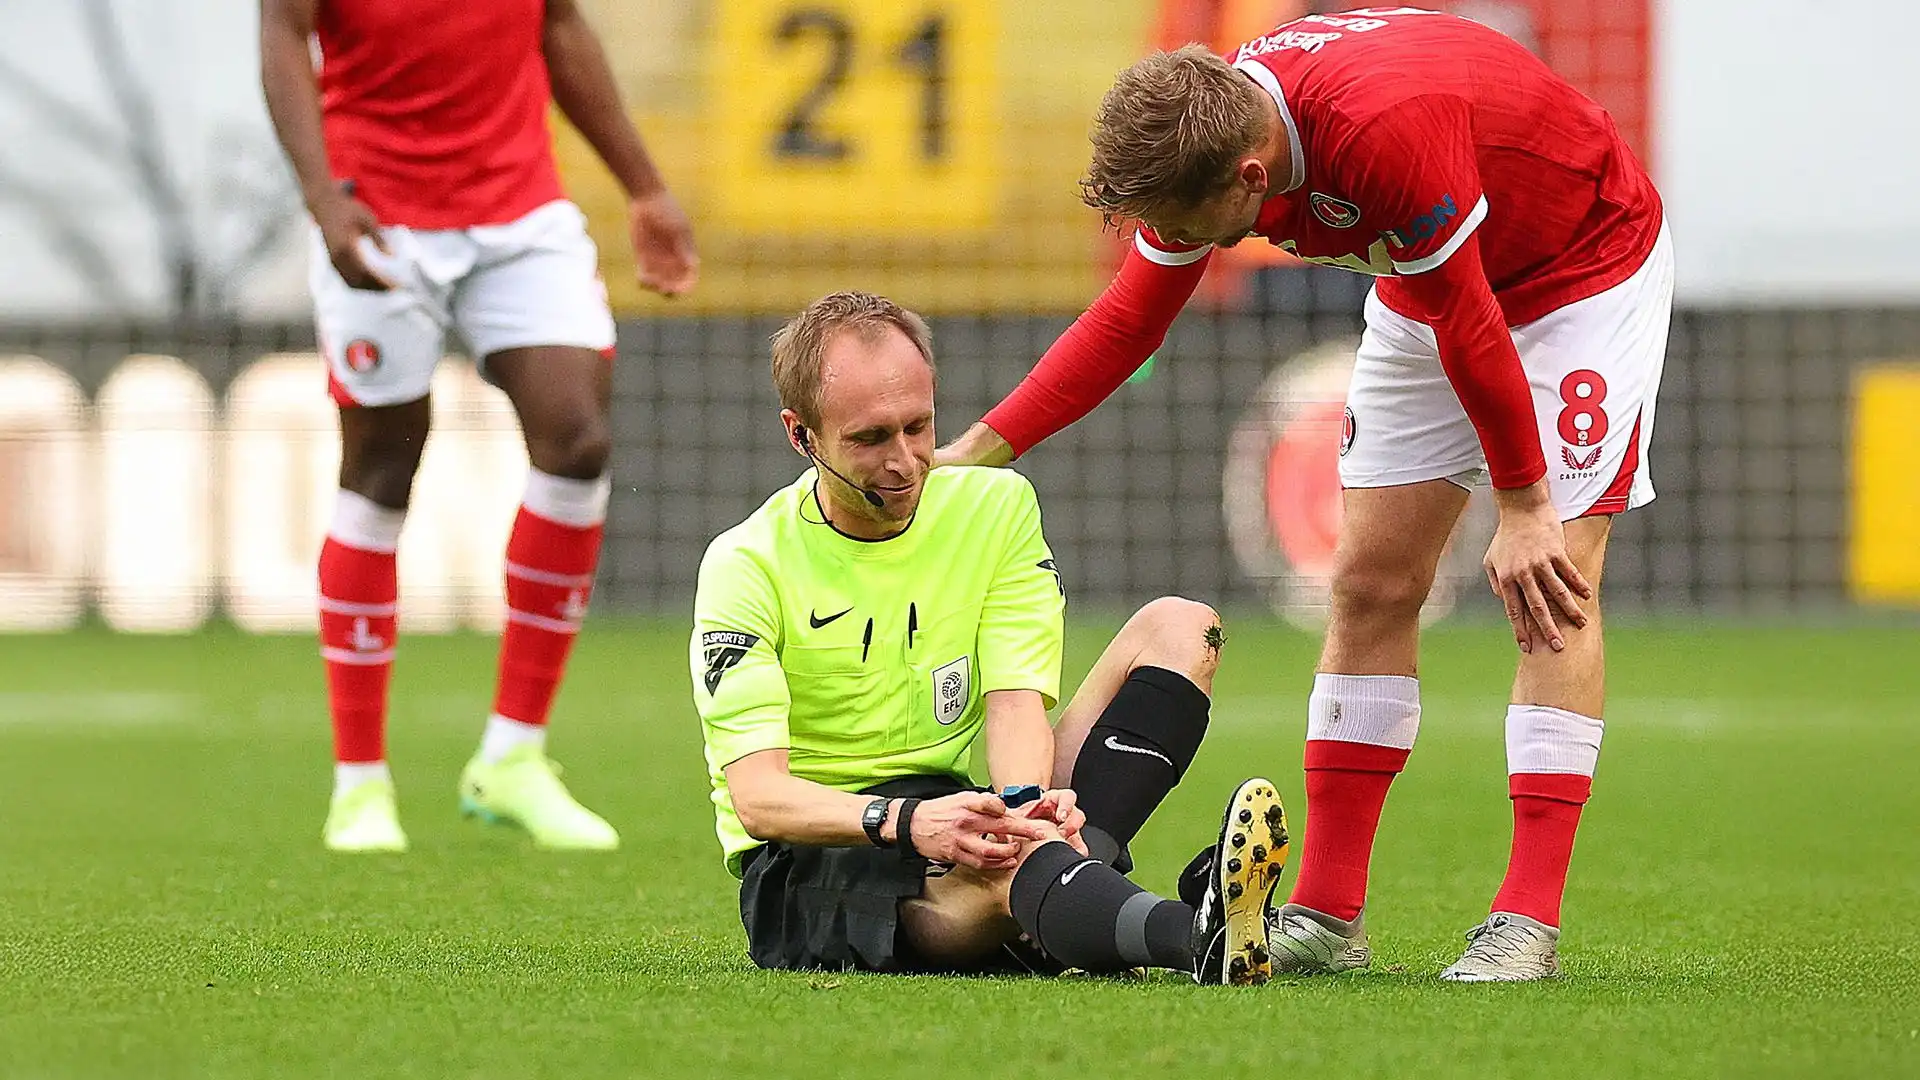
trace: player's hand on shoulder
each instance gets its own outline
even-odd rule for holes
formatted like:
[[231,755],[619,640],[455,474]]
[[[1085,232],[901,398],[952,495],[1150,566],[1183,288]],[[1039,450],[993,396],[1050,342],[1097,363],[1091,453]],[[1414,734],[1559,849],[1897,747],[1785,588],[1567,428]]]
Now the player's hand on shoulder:
[[1013,460],[1012,449],[1000,435],[984,423],[976,422],[959,438],[935,451],[934,466],[1002,466]]
[[669,298],[683,294],[694,286],[698,279],[699,259],[694,243],[691,222],[670,192],[663,188],[652,193],[632,198],[629,207],[629,223],[638,279],[642,287]]
[[915,851],[928,859],[990,871],[1012,869],[1017,865],[1022,841],[1037,841],[1058,837],[1059,829],[1051,823],[1012,814],[997,795],[977,792],[964,792],[921,802],[911,821],[911,836]]
[[395,287],[394,282],[375,269],[367,259],[362,239],[384,254],[390,253],[381,232],[379,220],[370,208],[345,189],[341,189],[314,206],[312,212],[323,239],[332,265],[350,288],[371,291],[388,291]]
[[1483,563],[1491,589],[1500,598],[1521,650],[1530,653],[1536,645],[1558,651],[1564,648],[1560,620],[1576,628],[1585,627],[1588,618],[1578,601],[1591,598],[1594,593],[1567,552],[1564,527],[1542,483],[1531,488],[1495,494],[1500,518]]

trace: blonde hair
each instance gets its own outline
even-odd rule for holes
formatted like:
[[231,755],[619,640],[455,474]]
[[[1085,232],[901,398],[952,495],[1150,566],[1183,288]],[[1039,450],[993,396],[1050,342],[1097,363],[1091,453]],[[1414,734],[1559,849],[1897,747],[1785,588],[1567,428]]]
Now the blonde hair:
[[1188,45],[1176,50],[1151,54],[1124,70],[1102,99],[1094,121],[1092,162],[1080,186],[1084,203],[1100,211],[1110,226],[1119,218],[1136,218],[1164,208],[1188,209],[1229,187],[1236,162],[1265,141],[1267,120],[1256,85],[1201,45]]
[[796,412],[807,427],[817,427],[820,421],[821,374],[826,347],[841,332],[854,332],[865,342],[875,341],[889,328],[897,329],[914,344],[931,369],[935,369],[930,328],[921,316],[881,296],[857,291],[842,291],[818,298],[782,326],[771,338],[772,377],[782,406]]

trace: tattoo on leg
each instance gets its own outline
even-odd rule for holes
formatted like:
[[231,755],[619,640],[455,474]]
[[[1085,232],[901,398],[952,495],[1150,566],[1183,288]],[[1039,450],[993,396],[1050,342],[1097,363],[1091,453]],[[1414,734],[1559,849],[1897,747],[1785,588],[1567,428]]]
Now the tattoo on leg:
[[1220,652],[1226,641],[1226,637],[1221,626],[1217,623],[1208,628],[1205,633],[1204,643],[1211,659],[1217,660]]

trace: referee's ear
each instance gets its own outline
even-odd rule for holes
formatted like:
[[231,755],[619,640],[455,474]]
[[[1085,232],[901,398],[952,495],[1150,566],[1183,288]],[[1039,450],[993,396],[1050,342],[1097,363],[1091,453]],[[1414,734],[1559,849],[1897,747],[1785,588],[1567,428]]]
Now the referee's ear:
[[793,410],[782,408],[781,418],[787,430],[789,443],[796,452],[805,457],[811,457],[809,434],[804,424]]

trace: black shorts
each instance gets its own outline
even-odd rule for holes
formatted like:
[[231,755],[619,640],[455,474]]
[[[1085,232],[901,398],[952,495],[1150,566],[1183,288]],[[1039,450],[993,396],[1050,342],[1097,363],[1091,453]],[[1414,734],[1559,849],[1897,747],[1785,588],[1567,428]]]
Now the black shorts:
[[[1061,969],[1034,951],[1014,945],[963,969],[918,958],[899,928],[899,902],[921,896],[925,879],[948,869],[921,856],[872,846],[822,847],[770,842],[745,854],[739,904],[753,962],[763,968],[938,973],[1057,972]],[[875,797],[931,799],[980,788],[945,775],[897,778],[862,791]]]

